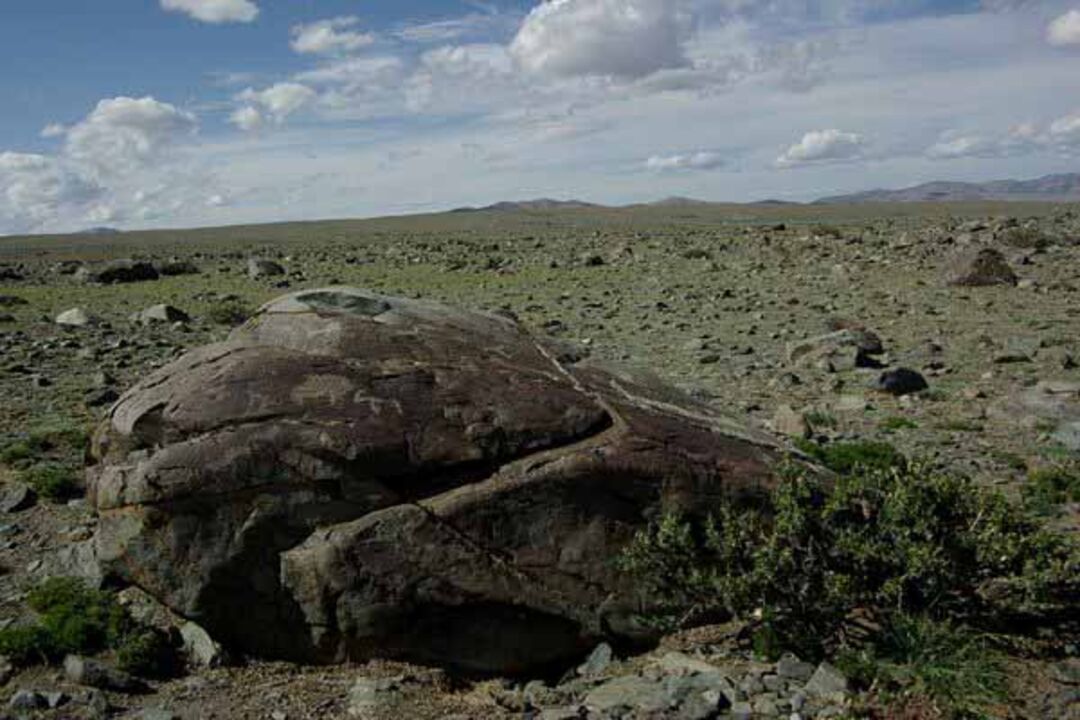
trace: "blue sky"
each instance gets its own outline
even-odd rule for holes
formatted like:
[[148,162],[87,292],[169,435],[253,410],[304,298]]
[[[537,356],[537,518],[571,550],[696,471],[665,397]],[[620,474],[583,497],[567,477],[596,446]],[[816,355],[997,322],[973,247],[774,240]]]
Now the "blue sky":
[[103,224],[126,228],[190,226],[411,212],[536,196],[575,197],[618,204],[683,194],[715,200],[801,199],[876,186],[898,186],[934,179],[986,179],[1074,171],[1080,143],[1080,0],[450,0],[97,0],[4,0],[0,13],[0,88],[6,111],[0,115],[0,233],[59,231]]

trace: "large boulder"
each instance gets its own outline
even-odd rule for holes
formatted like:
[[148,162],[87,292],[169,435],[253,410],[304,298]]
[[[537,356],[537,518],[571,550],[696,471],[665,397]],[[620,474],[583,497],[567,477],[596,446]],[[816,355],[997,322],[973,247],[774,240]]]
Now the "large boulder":
[[182,616],[198,623],[232,650],[301,661],[333,662],[381,656],[415,659],[480,671],[513,672],[573,660],[604,638],[640,638],[638,597],[613,562],[619,550],[642,525],[666,510],[702,510],[722,497],[753,502],[773,486],[772,465],[784,452],[773,440],[646,376],[606,370],[529,333],[507,318],[340,287],[291,294],[270,303],[224,342],[195,350],[140,382],[113,407],[95,437],[89,494],[100,516],[95,549],[105,572],[144,588]]
[[155,267],[149,262],[122,259],[112,261],[93,271],[87,268],[80,269],[76,274],[77,278],[85,282],[104,284],[113,284],[151,281],[159,279],[159,274]]

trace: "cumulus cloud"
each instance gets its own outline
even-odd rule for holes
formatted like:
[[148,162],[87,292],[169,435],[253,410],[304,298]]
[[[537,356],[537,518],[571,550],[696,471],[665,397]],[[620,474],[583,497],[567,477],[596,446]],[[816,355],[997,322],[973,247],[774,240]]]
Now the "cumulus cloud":
[[102,189],[90,180],[82,177],[56,158],[35,154],[0,152],[0,229],[18,232],[27,232],[37,229],[57,216],[67,206],[84,206],[100,195]]
[[1047,30],[1047,40],[1051,45],[1060,46],[1080,45],[1080,10],[1073,9],[1067,12],[1051,22]]
[[835,129],[807,132],[799,142],[789,147],[776,161],[776,165],[784,167],[857,158],[861,153],[864,144],[863,139],[859,134],[842,131]]
[[1072,146],[1073,145],[1080,145],[1080,111],[1058,119],[1051,123],[1048,130],[1048,134],[1051,141],[1056,144]]
[[49,123],[40,132],[40,137],[48,139],[65,136],[67,129],[63,124],[58,123]]
[[161,0],[161,7],[167,11],[184,13],[201,22],[216,24],[235,22],[249,23],[255,20],[259,13],[259,7],[250,0]]
[[238,128],[246,132],[254,131],[262,127],[264,120],[261,112],[253,106],[244,106],[231,113],[228,121]]
[[710,151],[699,151],[690,153],[670,155],[666,156],[656,155],[649,157],[644,164],[648,169],[661,171],[668,170],[709,170],[721,167],[724,163],[723,157],[718,153]]
[[683,49],[683,31],[674,0],[547,0],[530,11],[510,45],[510,52],[523,69],[532,73],[563,77],[599,75],[626,79],[641,78],[663,69],[688,65]]
[[[207,178],[180,165],[171,149],[194,136],[198,124],[193,114],[151,97],[138,98],[118,97],[101,100],[86,117],[70,126],[49,125],[47,135],[64,138],[64,144],[52,155],[0,152],[0,231],[28,232],[70,230],[85,224],[112,222],[156,212],[175,212],[183,209],[182,197],[207,193]],[[166,188],[157,199],[134,188],[150,174],[164,182]]]
[[[293,82],[282,82],[259,91],[250,88],[239,94],[236,99],[251,105],[260,107],[266,111],[276,123],[281,123],[290,115],[314,102],[317,97],[317,93],[305,85]],[[251,113],[245,113],[246,120],[252,118]]]
[[375,42],[375,35],[354,30],[360,21],[356,16],[346,16],[293,26],[291,46],[294,51],[301,54],[329,55],[350,53]]
[[127,172],[154,159],[160,150],[195,131],[197,123],[193,115],[170,104],[147,97],[137,99],[123,96],[100,101],[87,117],[67,130],[65,151],[68,157],[101,173]]

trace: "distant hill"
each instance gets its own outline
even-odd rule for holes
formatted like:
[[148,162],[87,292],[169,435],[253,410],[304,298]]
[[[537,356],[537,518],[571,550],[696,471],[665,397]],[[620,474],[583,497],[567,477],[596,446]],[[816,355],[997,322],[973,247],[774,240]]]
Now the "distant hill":
[[597,208],[604,206],[573,199],[567,200],[559,200],[547,198],[540,198],[531,200],[517,201],[503,201],[479,208],[471,207],[458,208],[452,211],[456,213],[469,212],[495,211],[500,212],[533,211]]
[[989,201],[1045,201],[1049,202],[1080,201],[1080,174],[1049,175],[1033,180],[1005,180],[976,183],[935,181],[897,190],[878,189],[851,194],[828,197],[817,200],[814,204],[840,204],[863,203]]
[[119,234],[121,231],[115,228],[107,227],[96,227],[88,228],[78,232],[77,234],[84,235],[91,235],[98,236]]

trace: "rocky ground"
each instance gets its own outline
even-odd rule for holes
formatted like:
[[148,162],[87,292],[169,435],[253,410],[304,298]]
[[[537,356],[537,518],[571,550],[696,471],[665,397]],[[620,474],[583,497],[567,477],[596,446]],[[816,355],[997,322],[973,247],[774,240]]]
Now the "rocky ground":
[[[86,431],[124,388],[187,349],[223,337],[241,313],[288,290],[342,284],[513,314],[536,331],[578,343],[599,358],[649,368],[718,407],[789,435],[884,439],[910,455],[929,457],[1014,494],[1021,490],[1031,470],[1076,456],[1080,443],[1080,207],[986,205],[945,208],[713,209],[475,213],[408,219],[88,237],[0,239],[0,447],[34,436],[49,438],[36,453],[59,466],[81,463],[78,431]],[[0,670],[8,714],[71,717],[135,716],[148,718],[497,717],[847,717],[874,700],[852,692],[836,669],[784,659],[778,664],[758,663],[735,629],[717,628],[674,638],[647,655],[611,659],[604,648],[560,678],[476,679],[391,663],[324,668],[247,661],[201,668],[138,693],[79,686],[64,669]],[[79,496],[55,503],[24,492],[19,458],[0,464],[0,627],[24,615],[26,590],[58,567],[54,554],[91,535],[96,520]],[[1015,661],[1015,700],[1002,717],[1080,717],[1080,669],[1072,659]],[[994,247],[1015,274],[1015,281],[986,286],[950,284],[974,250]],[[899,368],[914,370],[928,388],[916,393],[882,392],[881,374]],[[1069,532],[1078,526],[1078,508],[1069,505],[1051,520]]]

